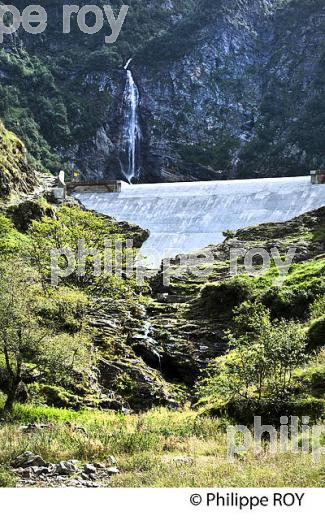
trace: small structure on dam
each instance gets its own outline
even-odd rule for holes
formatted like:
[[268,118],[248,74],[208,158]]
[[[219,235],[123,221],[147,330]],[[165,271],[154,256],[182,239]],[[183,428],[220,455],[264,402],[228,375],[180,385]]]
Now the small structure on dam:
[[53,189],[53,196],[56,201],[60,203],[64,202],[67,196],[73,195],[77,191],[80,193],[120,193],[122,189],[122,184],[127,184],[122,181],[116,180],[109,181],[103,180],[87,180],[83,181],[77,180],[70,182],[66,183],[65,178],[65,172],[60,170],[56,181],[56,185]]
[[66,198],[67,193],[65,179],[65,175],[64,171],[60,171],[56,182],[56,186],[53,190],[53,195],[54,199],[58,202],[63,202]]
[[70,182],[66,184],[66,189],[68,196],[76,192],[91,193],[93,192],[98,193],[102,192],[107,193],[120,193],[122,189],[122,181],[115,180],[111,181],[106,181],[102,180],[96,181],[86,181],[78,181]]
[[130,186],[123,182],[122,191],[118,193],[88,192],[76,191],[75,195],[85,207],[113,217],[120,221],[128,221],[150,231],[150,237],[142,248],[142,254],[149,259],[148,264],[157,268],[163,258],[197,250],[212,244],[221,243],[224,239],[223,232],[269,222],[283,222],[308,211],[317,209],[325,204],[325,184],[312,184],[309,176],[304,177],[261,179],[164,184],[136,185]]
[[325,170],[318,170],[314,171],[311,171],[311,174],[312,184],[325,184]]

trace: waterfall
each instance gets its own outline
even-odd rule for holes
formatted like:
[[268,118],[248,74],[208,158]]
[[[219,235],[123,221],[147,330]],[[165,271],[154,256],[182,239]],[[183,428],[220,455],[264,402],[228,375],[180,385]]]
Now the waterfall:
[[138,119],[139,92],[133,78],[132,72],[127,69],[127,78],[124,93],[123,106],[124,104],[123,133],[122,139],[123,161],[123,173],[130,184],[136,178],[138,174],[137,159],[139,148],[140,131]]

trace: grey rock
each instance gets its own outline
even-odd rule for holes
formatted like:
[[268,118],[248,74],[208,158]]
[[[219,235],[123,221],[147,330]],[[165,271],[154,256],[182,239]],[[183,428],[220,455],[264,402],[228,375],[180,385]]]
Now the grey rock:
[[96,473],[97,469],[95,466],[96,465],[89,464],[85,464],[83,468],[83,473],[84,473],[88,475]]
[[20,455],[12,462],[12,466],[15,468],[27,468],[33,466],[48,467],[48,463],[46,463],[40,455],[36,455],[31,452],[27,451]]
[[49,475],[50,471],[48,467],[32,467],[33,472],[36,477],[41,476],[45,476]]
[[95,468],[100,469],[105,469],[106,466],[104,464],[100,463],[94,463]]
[[84,484],[85,487],[90,488],[98,488],[99,486],[99,485],[93,482],[86,481]]
[[114,467],[110,467],[106,469],[106,471],[108,475],[112,475],[119,474],[120,472],[118,468]]
[[31,479],[34,474],[33,469],[31,468],[19,468],[16,470],[13,471],[17,474],[15,475],[17,475],[23,479]]
[[74,461],[61,461],[57,466],[57,471],[59,474],[60,475],[66,475],[68,476],[73,474],[77,472],[78,470],[77,466],[75,465]]
[[83,484],[79,481],[81,480],[74,479],[76,480],[69,480],[68,485],[70,487],[79,487]]
[[109,455],[107,459],[108,463],[112,466],[116,466],[117,464],[116,458],[112,455]]

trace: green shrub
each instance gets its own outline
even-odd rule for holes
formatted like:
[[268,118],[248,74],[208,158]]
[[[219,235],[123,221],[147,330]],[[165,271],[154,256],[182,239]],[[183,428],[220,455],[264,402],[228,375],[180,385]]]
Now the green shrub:
[[234,310],[233,322],[235,326],[235,334],[239,336],[248,335],[254,339],[258,337],[265,327],[269,327],[270,323],[270,312],[261,302],[256,302],[246,301]]
[[308,366],[302,369],[297,370],[293,378],[293,390],[295,394],[306,395],[310,395],[314,397],[325,399],[325,365],[323,357],[325,353],[323,351],[315,362],[313,362]]
[[271,310],[272,318],[299,319],[305,319],[308,317],[309,309],[319,294],[319,285],[316,283],[305,288],[301,287],[289,289],[287,288],[281,288],[273,287],[264,293],[261,298],[262,303]]
[[305,416],[310,418],[311,422],[315,423],[324,417],[325,411],[325,400],[310,396],[299,398],[292,397],[286,400],[280,399],[264,399],[260,400],[254,399],[239,399],[233,400],[226,404],[223,408],[217,409],[211,411],[212,415],[219,416],[227,415],[239,424],[249,425],[253,425],[254,421],[254,417],[262,417],[262,423],[266,425],[270,424],[276,426],[280,426],[280,420],[281,416],[295,416],[301,418]]
[[313,322],[312,323],[309,329],[308,336],[308,346],[310,350],[313,350],[325,346],[325,316],[318,319]]
[[[243,306],[245,311],[243,317],[247,320],[249,332],[237,338],[229,333],[230,349],[227,354],[216,359],[210,363],[206,377],[198,382],[197,389],[200,404],[206,409],[228,414],[236,419],[238,415],[237,408],[238,404],[240,413],[248,406],[247,411],[252,417],[257,414],[253,411],[256,406],[263,408],[270,406],[273,410],[273,403],[280,403],[281,409],[292,397],[292,381],[294,370],[301,366],[307,360],[306,349],[306,332],[302,325],[284,320],[272,322],[264,307],[257,305],[247,309]],[[237,310],[236,321],[241,325],[241,317]]]
[[310,308],[310,315],[311,319],[316,319],[321,317],[325,315],[325,296],[323,295],[319,297],[313,303]]
[[252,299],[253,295],[253,289],[249,279],[238,277],[226,282],[215,284],[208,284],[202,289],[200,297],[200,304],[204,312],[208,315],[231,315],[234,308],[243,303],[244,301]]
[[21,249],[23,249],[24,245],[27,241],[26,237],[22,235],[15,229],[13,224],[9,218],[2,214],[0,214],[0,255],[15,253]]

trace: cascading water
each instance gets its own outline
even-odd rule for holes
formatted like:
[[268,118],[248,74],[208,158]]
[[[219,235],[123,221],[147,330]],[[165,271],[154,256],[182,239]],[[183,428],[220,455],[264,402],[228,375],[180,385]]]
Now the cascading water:
[[137,163],[139,148],[140,134],[140,130],[138,117],[139,95],[138,89],[134,81],[132,73],[127,67],[130,61],[130,59],[126,66],[127,77],[123,102],[124,107],[123,130],[122,141],[123,161],[123,167],[124,175],[130,184],[138,176],[138,167]]
[[141,249],[142,253],[153,265],[158,266],[163,258],[175,256],[179,253],[192,251],[225,240],[222,232],[269,222],[283,222],[303,213],[323,206],[325,202],[325,185],[312,185],[309,177],[256,179],[234,181],[218,181],[168,184],[135,185],[131,187],[124,186],[121,193],[77,193],[77,197],[86,208],[114,217],[120,221],[126,221],[140,225],[144,229],[149,229],[150,236]]

